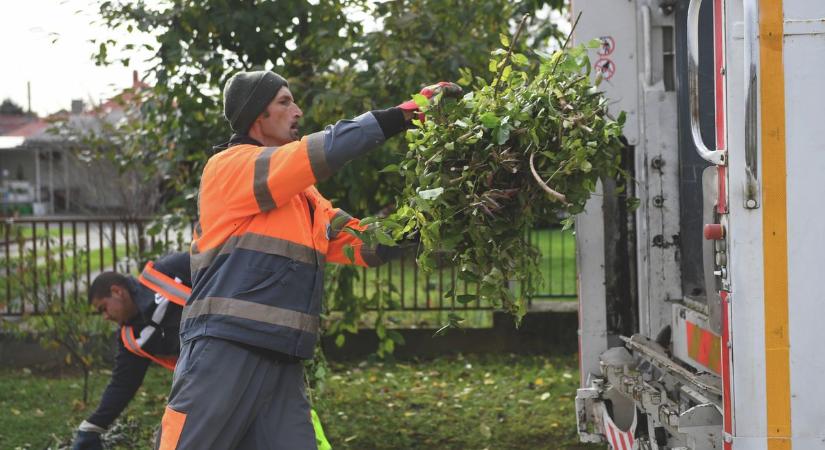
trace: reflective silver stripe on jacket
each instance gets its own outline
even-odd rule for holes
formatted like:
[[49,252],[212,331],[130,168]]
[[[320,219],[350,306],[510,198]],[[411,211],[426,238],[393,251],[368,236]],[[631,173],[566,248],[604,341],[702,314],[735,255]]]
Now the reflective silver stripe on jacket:
[[319,318],[311,315],[283,308],[231,298],[213,297],[207,297],[203,299],[195,300],[184,309],[184,321],[204,315],[222,315],[256,321],[274,325],[286,327],[310,333],[317,334],[319,327]]
[[184,300],[184,301],[188,300],[189,294],[179,288],[180,284],[172,284],[165,280],[156,277],[152,271],[144,269],[144,270],[141,274],[141,276],[170,294],[180,298]]
[[246,233],[240,236],[232,236],[221,246],[196,254],[191,254],[191,269],[193,274],[209,266],[217,256],[231,253],[235,248],[257,251],[268,254],[283,256],[308,264],[323,263],[326,256],[312,248],[284,239],[252,233]]
[[315,132],[307,136],[307,152],[310,166],[317,181],[321,181],[330,177],[334,173],[327,161],[326,153],[324,149],[324,132]]
[[256,159],[254,165],[253,192],[256,200],[261,211],[266,211],[275,209],[277,205],[274,200],[268,184],[269,170],[271,157],[278,147],[265,147]]
[[[160,324],[167,312],[170,301],[163,296],[161,300],[157,305],[155,310],[152,315],[150,324],[146,325],[141,331],[135,342],[138,348],[142,348],[154,334],[156,332],[156,328],[152,323],[156,324]],[[127,335],[131,340],[131,333],[127,333]]]

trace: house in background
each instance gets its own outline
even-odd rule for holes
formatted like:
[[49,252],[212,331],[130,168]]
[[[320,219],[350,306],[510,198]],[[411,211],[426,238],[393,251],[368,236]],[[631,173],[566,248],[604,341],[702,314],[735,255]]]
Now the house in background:
[[[56,132],[55,123],[61,120],[66,128],[81,132],[92,132],[101,128],[101,121],[115,123],[125,117],[124,105],[132,98],[132,93],[128,90],[93,109],[87,109],[81,100],[72,101],[71,110],[57,113],[45,118],[22,114],[12,115],[0,114],[0,216],[17,215],[118,215],[129,214],[135,201],[124,189],[124,184],[134,182],[122,178],[118,171],[107,161],[83,160],[78,157],[78,143]],[[141,89],[147,86],[139,81],[135,71],[132,90]]]

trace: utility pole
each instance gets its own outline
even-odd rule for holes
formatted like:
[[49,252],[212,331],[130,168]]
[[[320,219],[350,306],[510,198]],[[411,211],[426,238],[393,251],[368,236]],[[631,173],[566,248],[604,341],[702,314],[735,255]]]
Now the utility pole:
[[28,114],[32,114],[31,101],[31,82],[27,80],[27,110]]

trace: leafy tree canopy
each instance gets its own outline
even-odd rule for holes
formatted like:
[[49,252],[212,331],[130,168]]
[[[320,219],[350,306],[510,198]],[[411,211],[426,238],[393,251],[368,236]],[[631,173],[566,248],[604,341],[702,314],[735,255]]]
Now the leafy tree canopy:
[[[198,178],[213,145],[227,141],[230,131],[222,115],[220,91],[225,81],[238,70],[271,69],[287,77],[298,104],[305,110],[303,132],[311,132],[340,119],[352,117],[368,110],[393,106],[433,81],[459,79],[462,66],[480,74],[489,64],[489,50],[497,45],[500,33],[508,33],[525,13],[531,14],[521,52],[543,47],[558,31],[548,20],[534,19],[536,10],[561,8],[563,0],[481,0],[470,3],[454,0],[393,1],[376,3],[360,0],[304,1],[277,1],[175,0],[154,7],[143,1],[100,1],[100,14],[107,27],[149,33],[156,37],[156,43],[145,47],[153,53],[151,74],[154,86],[142,104],[142,123],[135,135],[145,142],[144,152],[130,152],[125,163],[143,164],[147,171],[161,171],[168,193],[164,205],[167,212],[185,210],[178,217],[193,217]],[[319,188],[339,206],[357,215],[372,213],[390,204],[403,187],[400,175],[379,173],[378,169],[394,161],[400,152],[384,149],[350,164]],[[127,63],[139,50],[134,43],[101,39],[95,56],[99,64]],[[406,145],[399,138],[386,146]],[[116,52],[124,56],[114,61],[108,56]]]
[[0,104],[0,114],[13,115],[25,115],[25,112],[21,106],[17,104],[12,100],[6,97]]

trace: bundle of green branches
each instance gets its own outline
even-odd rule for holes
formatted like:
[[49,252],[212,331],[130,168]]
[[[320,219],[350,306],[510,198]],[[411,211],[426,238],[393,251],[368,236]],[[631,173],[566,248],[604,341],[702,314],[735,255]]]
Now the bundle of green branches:
[[[458,101],[443,99],[438,95],[429,100],[422,96],[414,98],[426,113],[426,120],[407,133],[408,151],[400,163],[384,170],[397,171],[405,178],[406,187],[398,199],[396,212],[379,222],[379,241],[400,240],[417,230],[420,235],[419,266],[426,270],[441,264],[451,264],[458,268],[458,278],[478,286],[477,293],[470,295],[447,293],[463,303],[479,299],[521,317],[524,312],[525,298],[536,290],[541,276],[538,270],[539,250],[528,242],[528,233],[538,225],[560,220],[569,226],[573,216],[581,211],[600,178],[613,178],[621,174],[620,161],[623,114],[613,119],[608,112],[608,102],[591,80],[587,46],[564,49],[532,61],[524,55],[514,52],[507,36],[501,35],[504,48],[493,51],[489,68],[494,77],[490,83],[465,71],[459,84],[475,87]],[[518,299],[512,284],[513,280],[520,284]]]

